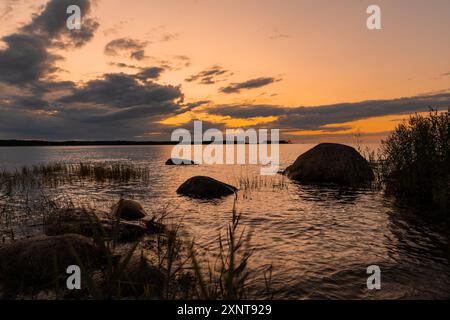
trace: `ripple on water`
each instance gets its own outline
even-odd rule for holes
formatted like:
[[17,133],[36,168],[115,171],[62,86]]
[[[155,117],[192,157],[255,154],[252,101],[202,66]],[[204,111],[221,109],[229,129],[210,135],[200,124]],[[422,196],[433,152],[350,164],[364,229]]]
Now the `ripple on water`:
[[[400,209],[378,192],[361,189],[346,189],[329,186],[308,186],[286,181],[286,188],[279,190],[269,186],[250,190],[241,190],[238,195],[238,208],[243,214],[242,222],[252,233],[252,245],[255,251],[252,261],[252,267],[273,264],[273,288],[277,297],[286,299],[331,298],[341,299],[346,298],[449,298],[450,283],[449,246],[446,234],[431,222],[418,218],[406,209]],[[260,169],[256,166],[205,166],[171,167],[162,165],[170,154],[170,147],[157,146],[129,148],[75,148],[38,150],[31,148],[26,152],[38,152],[34,157],[42,162],[63,160],[75,163],[86,160],[126,161],[151,168],[152,175],[148,183],[134,182],[123,184],[82,184],[66,185],[54,191],[67,194],[82,203],[89,202],[100,209],[108,209],[120,196],[133,197],[140,201],[149,212],[156,212],[168,207],[174,219],[183,223],[183,232],[186,237],[194,238],[199,247],[206,252],[215,252],[218,247],[218,235],[229,222],[234,201],[233,197],[211,202],[190,199],[176,195],[176,188],[188,178],[197,175],[207,175],[235,185],[239,176],[244,174],[250,176]],[[382,291],[368,291],[366,287],[366,268],[373,264],[380,266],[382,273]],[[300,145],[282,146],[282,163],[290,163],[299,154],[311,147]],[[33,159],[33,155],[26,155],[22,148],[17,158],[24,159]],[[12,157],[4,163],[14,163],[20,161]]]

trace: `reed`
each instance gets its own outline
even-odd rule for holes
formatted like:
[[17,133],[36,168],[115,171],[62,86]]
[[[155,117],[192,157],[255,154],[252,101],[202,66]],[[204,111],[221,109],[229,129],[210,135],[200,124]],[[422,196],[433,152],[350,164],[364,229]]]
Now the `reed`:
[[69,184],[82,181],[100,183],[114,183],[118,182],[122,183],[132,181],[141,181],[148,182],[150,177],[150,170],[144,166],[137,166],[132,164],[118,163],[103,163],[81,162],[77,164],[70,164],[58,162],[44,165],[36,165],[10,171],[4,170],[0,171],[0,191],[16,189],[23,190],[24,188],[39,187],[57,187],[64,184]]
[[[166,209],[154,220],[160,223],[165,223],[166,228],[165,232],[158,234],[154,240],[139,241],[128,247],[127,251],[118,258],[114,237],[108,237],[101,229],[101,224],[97,221],[91,222],[99,228],[94,238],[102,249],[107,261],[106,267],[101,271],[101,285],[95,277],[96,273],[90,270],[83,265],[82,269],[88,274],[87,284],[90,297],[98,299],[115,299],[130,298],[129,294],[124,297],[121,289],[125,283],[123,279],[134,252],[142,246],[148,250],[145,254],[148,258],[153,257],[154,266],[165,275],[164,280],[159,290],[137,290],[133,297],[139,299],[158,299],[171,300],[175,299],[202,300],[237,300],[249,298],[251,281],[256,278],[258,272],[262,271],[265,285],[264,293],[256,293],[258,297],[270,291],[272,267],[261,269],[250,270],[249,264],[253,251],[251,247],[251,232],[247,232],[245,228],[241,228],[241,222],[242,214],[237,212],[237,198],[236,196],[230,223],[226,229],[226,236],[219,235],[218,240],[219,248],[213,266],[201,260],[194,241],[187,241],[180,235],[181,223],[168,223],[170,212]],[[133,283],[137,287],[142,287],[143,283]]]
[[[195,297],[204,300],[235,300],[248,299],[249,295],[251,280],[256,277],[255,270],[250,270],[249,263],[253,253],[251,246],[251,233],[241,226],[242,218],[242,214],[237,212],[237,195],[233,205],[231,220],[226,230],[226,236],[224,237],[220,234],[218,239],[219,245],[219,252],[213,266],[208,262],[206,265],[199,260],[198,255],[194,249],[194,244],[190,248],[190,253],[192,266],[197,284]],[[263,273],[266,286],[264,292],[266,293],[270,292],[272,265],[268,268],[264,268]],[[260,291],[256,296],[261,296],[264,294]]]

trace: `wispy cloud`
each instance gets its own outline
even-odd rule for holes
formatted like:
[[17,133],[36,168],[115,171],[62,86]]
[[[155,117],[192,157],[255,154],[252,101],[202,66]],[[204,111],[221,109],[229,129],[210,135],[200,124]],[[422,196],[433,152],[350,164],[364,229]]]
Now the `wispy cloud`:
[[148,44],[148,42],[130,38],[121,38],[110,41],[105,47],[104,53],[109,56],[115,56],[113,57],[121,56],[125,56],[131,59],[137,60],[139,61],[145,59],[145,49]]
[[200,84],[206,84],[204,85],[214,84],[218,82],[226,80],[229,76],[233,75],[234,74],[230,71],[220,66],[216,65],[215,65],[196,74],[192,75],[189,77],[185,79],[185,81],[190,82],[196,82]]
[[263,87],[278,81],[281,81],[281,79],[277,79],[272,77],[262,77],[260,78],[252,79],[250,80],[238,83],[233,83],[227,86],[220,89],[220,91],[227,94],[238,93],[242,91],[243,90],[255,89]]

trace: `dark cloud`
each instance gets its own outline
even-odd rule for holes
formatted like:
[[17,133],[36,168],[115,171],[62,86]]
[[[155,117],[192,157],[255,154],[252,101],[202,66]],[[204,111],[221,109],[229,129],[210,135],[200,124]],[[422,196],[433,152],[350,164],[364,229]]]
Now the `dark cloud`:
[[212,108],[208,108],[208,112],[212,114],[224,116],[229,116],[239,118],[245,118],[269,116],[279,116],[285,114],[290,111],[287,108],[279,106],[267,105],[226,105],[224,106],[217,106]]
[[[62,57],[50,52],[51,48],[80,47],[91,39],[98,25],[95,21],[89,18],[90,6],[90,0],[50,0],[40,13],[34,15],[31,22],[20,28],[16,33],[6,36],[1,39],[5,45],[5,49],[0,50],[0,82],[21,86],[28,85],[33,85],[49,76],[56,71],[55,62],[62,59]],[[67,15],[66,10],[69,5],[79,5],[84,17],[81,30],[68,30],[66,26]]]
[[211,108],[207,111],[212,114],[242,118],[278,116],[278,120],[271,125],[275,127],[293,129],[316,130],[321,129],[324,125],[344,123],[367,118],[372,117],[427,111],[431,108],[440,109],[447,109],[450,105],[450,92],[430,95],[424,95],[388,100],[374,100],[355,103],[345,103],[330,105],[324,105],[312,107],[299,107],[291,108],[268,105],[238,106],[224,106]]
[[34,109],[39,110],[44,110],[49,108],[49,102],[37,96],[30,95],[26,96],[6,95],[2,94],[1,96],[0,103],[1,107],[4,108],[8,107],[12,109],[26,109],[30,110]]
[[228,70],[227,70],[217,65],[202,71],[185,79],[185,81],[190,82],[196,82],[200,84],[213,84],[220,81],[224,81],[227,77],[232,75],[232,73]]
[[[53,53],[57,49],[81,46],[91,39],[98,24],[89,18],[90,2],[86,0],[50,0],[30,22],[11,35],[3,37],[4,49],[0,49],[0,135],[4,138],[79,139],[132,139],[154,129],[160,130],[159,120],[190,110],[193,106],[183,104],[183,95],[180,87],[159,84],[154,82],[166,68],[160,67],[143,67],[117,63],[116,66],[134,69],[136,74],[110,73],[82,84],[77,84],[70,81],[59,81],[53,76],[56,71],[55,62],[63,58]],[[125,40],[110,43],[108,49],[113,54],[121,54],[126,51],[136,59],[144,58],[144,42]],[[80,5],[83,14],[82,31],[66,29],[67,5]],[[185,63],[188,59],[179,58]]]
[[5,82],[10,84],[21,85],[33,83],[57,70],[53,63],[63,58],[48,52],[46,41],[41,38],[19,33],[7,36],[2,39],[7,46],[5,50],[0,50],[0,81]]
[[155,115],[148,115],[137,117],[132,117],[123,118],[125,112],[116,114],[111,113],[104,116],[98,115],[86,116],[88,115],[83,113],[81,108],[78,113],[75,109],[71,115],[66,109],[66,111],[50,115],[24,110],[19,110],[15,112],[0,108],[0,134],[3,139],[36,139],[59,140],[117,140],[124,139],[133,140],[147,132],[163,131],[163,137],[170,137],[170,133],[171,129],[158,124],[156,121],[162,117]]
[[161,67],[148,67],[150,68],[145,68],[135,76],[142,81],[146,81],[150,79],[157,79],[160,77],[161,73],[165,71],[165,69]]
[[186,105],[189,109],[193,109],[201,106],[206,105],[212,102],[209,100],[199,100],[201,101],[197,101],[186,104]]
[[[50,0],[45,6],[42,12],[34,15],[30,23],[21,28],[22,32],[36,36],[46,40],[53,46],[62,47],[79,47],[91,40],[99,25],[96,21],[89,17],[91,6],[91,0]],[[82,24],[80,30],[69,30],[66,25],[68,16],[67,8],[72,5],[77,5],[81,8]]]
[[[172,103],[147,103],[149,104],[126,108],[121,110],[116,110],[102,114],[98,115],[89,115],[91,116],[82,115],[82,118],[78,117],[78,120],[91,123],[101,123],[120,122],[122,123],[133,119],[144,118],[148,119],[151,117],[157,116],[158,119],[168,115],[173,114],[179,109],[179,105]],[[150,127],[150,123],[146,124]]]
[[450,72],[446,72],[448,73],[444,73],[440,76],[444,76],[442,77],[446,76],[450,76]]
[[72,83],[48,83],[48,87],[54,86],[52,93],[53,99],[46,95],[10,95],[0,94],[0,133],[4,138],[80,139],[133,139],[157,128],[162,127],[157,123],[164,118],[188,111],[195,106],[183,105],[183,95],[179,87],[158,84],[150,80],[148,76],[156,76],[155,72],[161,70],[148,68],[139,73],[133,74],[107,74],[99,79],[89,81],[81,86],[76,86]]
[[137,79],[144,81],[151,79],[151,80],[158,79],[161,75],[166,69],[167,68],[161,67],[151,67],[143,68],[136,65],[132,65],[124,63],[119,63],[111,62],[110,65],[113,66],[120,68],[133,69],[140,70],[140,72],[135,75]]
[[263,87],[278,81],[280,81],[281,80],[271,77],[262,77],[260,78],[252,79],[244,82],[238,83],[233,83],[228,86],[225,87],[220,89],[221,92],[228,94],[234,93],[238,93],[242,90],[254,89]]
[[149,81],[141,84],[137,79],[142,75],[129,75],[121,73],[122,74],[106,74],[101,79],[89,81],[83,86],[74,90],[73,94],[60,98],[57,102],[64,103],[86,103],[111,106],[117,108],[124,108],[142,105],[148,105],[154,103],[160,103],[172,101],[176,99],[181,99],[183,96],[179,87],[169,86],[165,86]]
[[133,52],[131,53],[130,58],[136,60],[140,61],[144,59],[145,57],[145,50],[138,50],[140,51]]
[[148,42],[141,41],[136,39],[126,38],[119,38],[121,39],[116,39],[109,42],[105,47],[104,51],[106,55],[113,56],[120,56],[125,55],[128,57],[139,61],[145,58],[145,49],[148,44]]
[[140,67],[135,65],[132,65],[124,63],[114,62],[110,62],[109,65],[114,66],[120,68],[136,69],[140,69]]

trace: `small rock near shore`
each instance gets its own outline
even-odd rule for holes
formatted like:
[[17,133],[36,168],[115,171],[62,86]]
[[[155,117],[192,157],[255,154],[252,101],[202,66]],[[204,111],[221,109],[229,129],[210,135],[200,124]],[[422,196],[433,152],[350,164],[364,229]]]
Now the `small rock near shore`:
[[146,213],[144,209],[140,203],[136,201],[132,200],[129,200],[121,199],[117,204],[113,206],[112,211],[114,214],[122,219],[127,220],[138,220],[143,218],[146,217]]
[[222,182],[217,180],[210,177],[202,176],[197,176],[191,178],[186,181],[177,189],[177,193],[194,198],[207,199],[221,198],[222,197],[234,194],[238,189],[235,187]]

